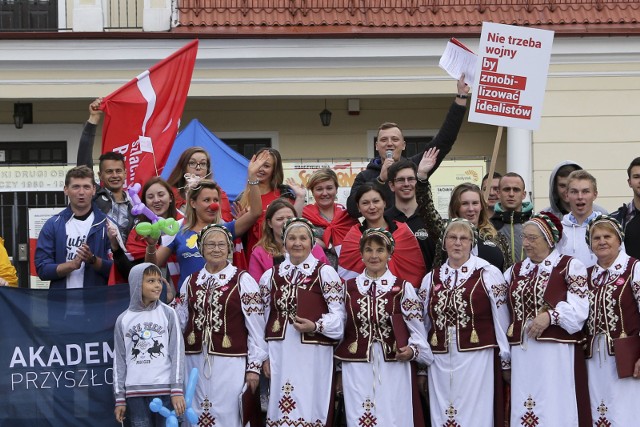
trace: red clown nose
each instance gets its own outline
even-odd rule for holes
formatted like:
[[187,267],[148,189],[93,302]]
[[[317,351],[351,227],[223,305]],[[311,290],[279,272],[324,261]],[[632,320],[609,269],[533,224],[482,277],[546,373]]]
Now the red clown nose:
[[210,204],[208,208],[212,211],[216,211],[219,210],[219,204],[220,203],[214,202]]

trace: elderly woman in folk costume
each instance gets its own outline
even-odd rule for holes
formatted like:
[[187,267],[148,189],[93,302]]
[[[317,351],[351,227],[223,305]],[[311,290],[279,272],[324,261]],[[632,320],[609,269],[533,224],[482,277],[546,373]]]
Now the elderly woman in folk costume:
[[[621,246],[624,239],[624,233],[619,222],[612,217],[600,215],[590,221],[585,238],[590,248],[597,258],[597,264],[588,269],[590,298],[589,315],[587,322],[587,363],[589,390],[592,418],[596,426],[628,426],[637,425],[640,419],[640,407],[637,402],[640,391],[640,361],[637,354],[633,355],[624,348],[625,341],[640,341],[640,262],[626,254]],[[623,356],[627,359],[620,362],[628,362],[628,373],[619,378],[618,363],[617,359]],[[627,351],[627,356],[621,353]]]
[[357,207],[363,218],[362,223],[353,225],[343,240],[338,262],[339,266],[338,271],[339,275],[345,280],[356,277],[365,269],[361,258],[359,246],[360,240],[364,231],[369,228],[382,228],[388,231],[393,235],[395,242],[395,251],[394,256],[389,262],[389,268],[393,274],[411,282],[416,286],[422,279],[426,272],[426,268],[419,244],[414,234],[405,223],[395,221],[384,216],[385,206],[385,197],[380,186],[375,184],[365,183],[359,187],[355,195]]
[[[387,265],[393,253],[395,242],[390,232],[380,229],[366,229],[360,241],[360,250],[365,267],[360,276],[347,280],[345,302],[347,317],[344,339],[336,349],[335,357],[342,362],[342,384],[344,395],[347,425],[355,427],[365,425],[396,426],[422,426],[423,422],[417,392],[412,405],[412,373],[409,361],[416,360],[423,364],[430,364],[433,358],[426,341],[426,336],[422,320],[422,305],[412,284],[393,275]],[[407,326],[409,332],[408,343],[397,344],[396,330],[392,322],[392,316]]]
[[265,369],[265,374],[271,378],[270,393],[267,415],[267,426],[323,426],[327,423],[332,393],[333,367],[333,345],[342,338],[345,318],[344,299],[344,288],[337,274],[333,268],[318,261],[311,253],[313,242],[312,224],[304,218],[291,218],[285,225],[282,239],[287,252],[284,260],[265,272],[259,281],[267,320],[265,333],[269,351],[270,370]]
[[452,425],[481,427],[504,426],[504,406],[502,402],[502,380],[509,377],[510,360],[509,347],[506,336],[509,319],[506,297],[507,286],[500,270],[484,260],[472,254],[472,248],[477,242],[477,233],[472,223],[465,219],[457,218],[450,221],[442,232],[443,247],[447,252],[447,262],[426,275],[418,292],[424,300],[424,322],[435,361],[429,366],[428,385],[432,426]]
[[579,260],[560,254],[555,247],[562,235],[562,226],[559,219],[549,212],[539,212],[524,224],[522,238],[526,258],[505,272],[505,278],[509,284],[509,306],[512,322],[507,331],[508,338],[511,345],[512,373],[511,388],[511,425],[576,426],[585,427],[591,425],[585,363],[581,345],[585,341],[581,331],[588,314],[589,307],[586,268]]
[[198,415],[198,425],[219,425],[227,427],[242,427],[238,398],[245,383],[255,392],[262,366],[268,356],[263,334],[265,324],[263,307],[258,285],[248,273],[240,270],[228,261],[233,249],[233,237],[224,225],[212,224],[203,228],[198,237],[198,248],[205,260],[205,266],[188,277],[183,284],[178,298],[174,304],[184,335],[187,371],[198,367],[199,375],[193,406]]

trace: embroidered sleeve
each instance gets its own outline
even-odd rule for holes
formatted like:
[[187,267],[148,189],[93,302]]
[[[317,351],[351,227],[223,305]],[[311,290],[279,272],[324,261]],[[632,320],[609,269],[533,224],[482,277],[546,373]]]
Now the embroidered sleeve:
[[[429,316],[428,310],[429,304],[429,295],[433,277],[433,269],[432,272],[428,273],[424,278],[419,289],[418,288],[417,294],[420,298],[422,306],[422,318],[425,334],[425,339],[428,339],[429,333],[431,329],[431,320]],[[424,362],[421,364],[425,364]]]
[[551,319],[551,324],[557,325],[561,327],[571,334],[578,332],[582,329],[584,323],[588,316],[589,304],[587,282],[587,272],[583,263],[574,257],[568,264],[565,278],[567,285],[567,300],[559,302],[554,309],[549,311]]
[[343,335],[346,318],[346,313],[344,305],[344,286],[340,278],[336,272],[331,266],[326,265],[320,268],[320,283],[324,298],[327,304],[329,312],[324,314],[316,323],[316,329],[328,338],[335,339],[341,339]]
[[259,281],[259,290],[262,301],[263,309],[264,319],[268,319],[270,313],[271,291],[271,285],[272,268],[263,273]]
[[491,309],[493,320],[494,330],[498,344],[500,357],[503,364],[508,362],[510,365],[510,347],[506,333],[510,323],[510,315],[507,303],[507,298],[508,286],[504,279],[503,275],[496,267],[489,265],[484,268],[482,274],[487,293],[491,302]]
[[640,261],[634,265],[631,276],[630,281],[632,292],[635,298],[637,303],[638,309],[640,312]]
[[184,281],[180,289],[178,294],[174,300],[169,304],[176,312],[181,330],[184,331],[188,320],[189,311],[188,308],[188,298],[189,276]]
[[266,324],[265,318],[263,315],[264,311],[260,294],[259,286],[255,281],[248,273],[244,272],[239,276],[240,292],[240,298],[245,321],[245,325],[248,331],[248,343],[247,370],[255,372],[259,374],[261,365],[268,357],[268,348],[264,336]]
[[423,313],[423,303],[419,298],[413,286],[409,283],[405,281],[403,295],[401,303],[401,307],[404,319],[407,325],[409,332],[409,345],[412,349],[414,353],[413,360],[417,360],[421,364],[430,365],[433,361],[433,355],[427,341],[427,337],[422,317]]

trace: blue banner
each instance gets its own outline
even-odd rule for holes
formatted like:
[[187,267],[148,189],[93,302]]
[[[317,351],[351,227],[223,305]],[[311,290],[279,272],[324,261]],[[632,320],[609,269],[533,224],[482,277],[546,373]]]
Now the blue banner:
[[109,287],[61,290],[35,290],[0,287],[0,388],[2,395],[0,402],[0,426],[118,426],[113,413],[114,406],[112,365],[113,359],[113,328],[117,317],[129,306],[129,285],[118,285]]

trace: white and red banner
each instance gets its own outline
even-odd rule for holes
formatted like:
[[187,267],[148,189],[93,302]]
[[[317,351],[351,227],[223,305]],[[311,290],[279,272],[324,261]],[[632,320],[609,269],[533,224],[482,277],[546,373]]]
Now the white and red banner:
[[484,22],[481,36],[468,121],[524,129],[535,130],[539,127],[553,41],[554,31]]
[[125,156],[126,182],[127,186],[137,182],[142,184],[151,177],[159,175],[166,161],[177,133],[190,85],[198,47],[198,40],[194,40],[170,56],[150,68],[102,100],[101,108],[105,113],[102,140],[102,153],[113,151],[120,152]]

